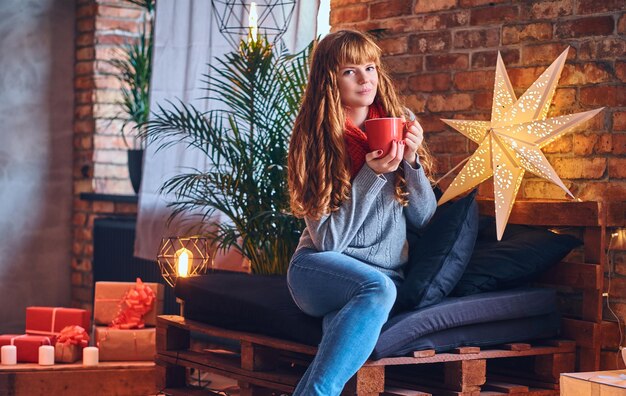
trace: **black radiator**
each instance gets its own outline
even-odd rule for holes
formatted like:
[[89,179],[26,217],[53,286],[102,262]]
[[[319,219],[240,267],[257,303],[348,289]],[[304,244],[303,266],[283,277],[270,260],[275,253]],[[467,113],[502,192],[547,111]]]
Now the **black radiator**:
[[93,256],[93,270],[94,282],[101,281],[115,281],[134,282],[138,276],[145,282],[156,282],[164,284],[165,294],[164,299],[164,314],[179,314],[179,307],[175,300],[173,289],[167,285],[161,276],[159,268],[156,262],[137,258],[133,256],[136,225],[136,217],[107,217],[95,219],[93,234],[94,247]]

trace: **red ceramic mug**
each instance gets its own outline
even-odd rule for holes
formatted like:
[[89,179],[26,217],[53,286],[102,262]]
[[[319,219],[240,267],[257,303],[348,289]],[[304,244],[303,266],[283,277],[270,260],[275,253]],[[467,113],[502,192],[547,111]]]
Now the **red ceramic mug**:
[[405,124],[402,118],[392,117],[387,118],[378,118],[370,119],[365,121],[365,130],[370,151],[380,150],[384,151],[379,158],[386,155],[391,149],[393,139],[398,142],[404,138],[404,128]]

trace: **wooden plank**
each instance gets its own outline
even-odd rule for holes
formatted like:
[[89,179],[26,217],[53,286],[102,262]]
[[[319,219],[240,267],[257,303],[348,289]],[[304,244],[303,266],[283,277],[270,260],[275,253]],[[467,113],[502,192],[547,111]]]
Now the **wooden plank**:
[[156,394],[156,366],[152,363],[131,367],[117,368],[113,365],[99,365],[87,369],[75,364],[33,367],[29,370],[22,366],[35,366],[23,364],[17,365],[18,369],[13,370],[5,367],[0,372],[0,395],[86,395],[95,396],[115,394],[125,396]]
[[170,322],[159,321],[157,317],[156,342],[156,352],[170,350],[188,349],[190,346],[190,332],[188,329],[175,326]]
[[599,349],[600,345],[600,340],[601,324],[593,322],[568,318],[561,318],[561,337],[573,340],[576,342],[577,347]]
[[466,392],[450,390],[439,387],[434,384],[431,385],[417,384],[396,379],[391,379],[391,378],[387,380],[387,386],[396,387],[404,389],[408,389],[418,391],[426,394],[430,394],[440,396],[481,396],[480,390],[476,391],[468,391]]
[[533,347],[529,344],[525,343],[510,343],[506,344],[502,344],[501,347],[502,349],[514,351],[524,351],[529,350]]
[[40,371],[69,371],[81,373],[84,371],[112,370],[117,369],[122,370],[127,369],[129,370],[146,368],[150,369],[155,367],[155,363],[152,361],[121,361],[117,362],[109,361],[107,362],[101,362],[96,366],[83,366],[82,362],[57,364],[50,366],[42,366],[36,363],[20,363],[16,365],[0,365],[0,374],[7,373],[14,373]]
[[567,286],[579,289],[602,290],[603,280],[603,271],[601,266],[596,264],[589,264],[561,262],[551,268],[539,278],[539,282],[554,285],[558,285]]
[[610,201],[605,203],[607,207],[606,210],[607,214],[606,225],[608,227],[621,227],[626,226],[626,202],[618,201]]
[[537,356],[534,360],[534,373],[544,378],[550,378],[554,380],[554,382],[558,382],[561,373],[575,371],[576,361],[576,357],[574,353],[568,353],[566,354],[558,354]]
[[163,362],[156,366],[156,385],[159,389],[168,388],[177,388],[186,386],[186,371],[184,367],[173,364]]
[[575,371],[583,371],[587,372],[592,371],[598,371],[600,368],[600,350],[596,348],[580,348],[578,352],[578,364]]
[[582,319],[592,321],[598,323],[602,322],[602,308],[603,304],[602,299],[602,293],[601,289],[597,290],[584,290],[583,292],[582,315]]
[[226,365],[212,361],[207,362],[202,360],[198,353],[188,352],[182,353],[177,357],[164,354],[157,355],[157,363],[165,362],[175,364],[221,375],[235,380],[257,385],[266,388],[286,392],[293,392],[297,383],[303,373],[292,373],[281,370],[277,370],[274,372],[252,372],[241,369],[238,364]]
[[278,357],[279,351],[275,349],[270,348],[254,344],[248,341],[241,341],[241,367],[246,370],[253,371],[266,371],[275,369],[278,362]]
[[446,388],[465,392],[480,391],[481,387],[486,381],[486,360],[468,360],[464,361],[460,361],[444,363],[444,384]]
[[272,347],[277,349],[303,353],[311,355],[315,355],[317,351],[316,347],[306,345],[295,342],[252,333],[225,329],[205,324],[197,321],[189,320],[177,315],[162,315],[157,318],[157,325],[166,324],[177,327],[183,328],[190,331],[195,331],[203,334],[235,340],[247,341],[257,344]]
[[544,346],[531,347],[530,349],[522,351],[513,351],[497,349],[483,349],[480,353],[472,354],[438,353],[431,357],[422,358],[406,357],[398,357],[384,358],[379,360],[366,362],[366,365],[398,365],[413,364],[436,363],[464,360],[471,360],[510,357],[527,356],[542,355],[546,354],[574,352],[577,349],[571,344],[560,347]]
[[431,396],[433,394],[414,390],[395,387],[387,386],[381,396]]
[[545,340],[541,340],[541,344],[562,347],[569,346],[573,348],[577,345],[576,344],[575,341],[562,339],[549,339]]
[[383,366],[370,366],[368,367],[361,367],[357,372],[346,384],[342,393],[342,395],[364,395],[373,394],[377,395],[385,390],[385,370]]
[[215,393],[208,390],[204,390],[189,388],[167,388],[163,389],[161,394],[165,394],[169,396],[198,396],[217,395],[221,396],[221,394]]
[[607,349],[618,350],[620,342],[620,333],[619,328],[617,322],[609,321],[603,321],[601,324],[601,349]]
[[[574,201],[548,200],[540,200],[518,199],[514,205],[507,223],[516,224],[552,226],[600,226],[600,203],[591,201],[580,202]],[[491,199],[477,198],[480,213],[485,215],[494,216],[494,201]]]
[[459,347],[452,350],[452,353],[459,354],[473,354],[480,353],[481,350],[480,347]]
[[422,350],[418,351],[413,351],[412,355],[416,358],[421,358],[434,356],[436,354],[435,350]]
[[513,394],[528,393],[529,387],[524,385],[516,384],[509,383],[505,382],[487,381],[481,389],[481,390],[485,391],[489,391],[500,392],[506,394]]
[[620,351],[614,350],[602,350],[600,356],[600,370],[618,370],[626,368]]
[[500,382],[507,382],[525,385],[531,387],[543,389],[555,390],[559,390],[559,383],[546,382],[530,378],[519,377],[512,375],[503,374],[497,373],[489,373],[489,380],[492,380]]

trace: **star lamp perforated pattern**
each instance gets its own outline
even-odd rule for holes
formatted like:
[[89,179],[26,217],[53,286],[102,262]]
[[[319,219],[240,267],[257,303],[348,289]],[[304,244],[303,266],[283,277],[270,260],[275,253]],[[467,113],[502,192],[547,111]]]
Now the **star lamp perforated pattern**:
[[572,194],[561,180],[544,155],[541,149],[579,124],[588,120],[600,112],[603,108],[546,119],[554,93],[568,53],[568,48],[553,62],[518,100],[515,95],[500,54],[497,59],[491,117],[491,121],[441,119],[447,124],[471,140],[479,144],[479,146],[439,200],[441,204],[471,189],[493,176],[494,180],[494,195],[497,235],[500,241],[525,172],[528,171],[557,185],[573,198]]

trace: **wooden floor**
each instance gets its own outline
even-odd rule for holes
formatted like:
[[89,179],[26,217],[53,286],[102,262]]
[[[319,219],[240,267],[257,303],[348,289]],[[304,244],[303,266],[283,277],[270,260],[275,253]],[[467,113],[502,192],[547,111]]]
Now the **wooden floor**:
[[41,366],[37,364],[21,364],[10,366],[0,366],[0,396],[14,396],[61,395],[68,396],[79,395],[100,396],[131,396],[154,395],[159,393],[155,383],[155,375],[156,371],[154,362],[101,362],[98,366],[86,367],[80,363],[70,364],[58,364],[51,366]]

